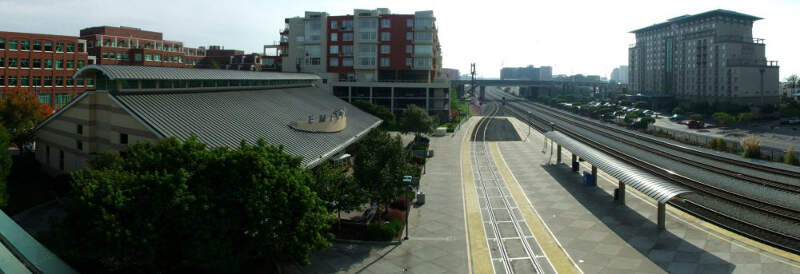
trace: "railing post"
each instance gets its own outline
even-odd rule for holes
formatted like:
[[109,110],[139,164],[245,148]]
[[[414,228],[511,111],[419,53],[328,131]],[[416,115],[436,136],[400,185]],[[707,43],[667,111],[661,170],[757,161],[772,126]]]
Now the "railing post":
[[594,184],[596,187],[597,181],[597,167],[593,165],[592,164],[591,173],[593,182],[593,186]]
[[558,144],[557,147],[557,159],[556,163],[557,165],[561,163],[561,156],[562,158],[561,152],[561,148],[562,148],[560,144]]
[[617,195],[617,203],[625,205],[625,196],[626,195],[625,190],[625,186],[626,186],[625,182],[621,181],[620,180],[618,184]]
[[657,226],[659,230],[665,230],[665,203],[663,202],[658,202],[658,215]]

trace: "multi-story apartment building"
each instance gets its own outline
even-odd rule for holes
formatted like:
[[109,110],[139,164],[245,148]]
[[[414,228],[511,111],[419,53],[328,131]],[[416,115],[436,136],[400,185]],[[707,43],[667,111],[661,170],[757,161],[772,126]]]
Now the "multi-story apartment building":
[[56,35],[10,32],[0,32],[0,94],[21,90],[36,93],[42,103],[47,103],[57,109],[63,106],[81,92],[94,85],[93,79],[72,78],[76,71],[84,66],[94,62],[94,57],[88,55],[86,41],[77,37]]
[[87,28],[80,30],[80,37],[87,41],[88,54],[97,58],[97,64],[106,65],[130,65],[191,68],[196,66],[206,55],[206,51],[203,47],[197,48],[184,47],[182,42],[165,40],[161,32],[146,31],[139,28],[100,26]]
[[613,69],[610,75],[610,81],[618,83],[627,84],[628,82],[628,66],[620,66],[618,67]]
[[536,67],[530,65],[526,67],[502,67],[500,75],[501,79],[529,80],[552,81],[552,67],[548,66]]
[[776,61],[768,61],[765,56],[765,45],[763,39],[753,38],[752,31],[753,22],[762,18],[726,10],[715,10],[694,15],[686,15],[670,19],[668,21],[633,31],[636,37],[636,43],[629,48],[629,77],[630,89],[635,92],[650,95],[663,95],[672,96],[683,101],[730,102],[744,104],[773,104],[777,102],[779,89],[778,72],[779,68]]
[[316,73],[325,79],[327,85],[337,97],[350,101],[363,99],[388,108],[393,111],[400,111],[410,104],[418,105],[446,117],[449,110],[449,87],[441,75],[441,52],[433,11],[420,11],[413,14],[392,14],[388,9],[380,8],[373,10],[355,9],[353,15],[332,16],[324,12],[306,12],[304,16],[285,19],[286,27],[281,32],[281,40],[277,50],[281,56],[282,71]]

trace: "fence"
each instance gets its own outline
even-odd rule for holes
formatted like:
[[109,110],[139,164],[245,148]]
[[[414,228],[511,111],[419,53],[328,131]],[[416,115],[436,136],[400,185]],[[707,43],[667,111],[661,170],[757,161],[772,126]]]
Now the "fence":
[[[737,153],[742,151],[740,143],[740,139],[736,139],[727,137],[709,136],[704,134],[691,132],[675,129],[662,127],[651,124],[648,128],[649,133],[660,132],[673,139],[681,142],[699,146],[708,147],[712,140],[717,139],[721,139],[723,140],[728,151]],[[762,143],[760,148],[762,157],[767,157],[774,161],[782,161],[787,149],[786,147],[772,147]],[[794,152],[795,156],[800,158],[800,146],[794,148]]]

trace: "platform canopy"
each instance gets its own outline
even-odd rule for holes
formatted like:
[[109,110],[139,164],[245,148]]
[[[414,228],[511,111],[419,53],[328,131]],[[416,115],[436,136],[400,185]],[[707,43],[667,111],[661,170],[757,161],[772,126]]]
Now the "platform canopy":
[[642,169],[626,163],[621,160],[590,147],[563,134],[557,131],[550,131],[544,134],[548,138],[554,141],[582,159],[584,159],[613,177],[656,200],[660,203],[665,203],[678,195],[692,191],[682,186],[673,183]]

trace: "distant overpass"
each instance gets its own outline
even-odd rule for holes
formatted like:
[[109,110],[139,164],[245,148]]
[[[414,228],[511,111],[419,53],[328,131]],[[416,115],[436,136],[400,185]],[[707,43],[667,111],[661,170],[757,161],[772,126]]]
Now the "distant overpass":
[[470,87],[470,93],[474,94],[475,90],[478,90],[481,100],[485,99],[485,86],[518,86],[521,88],[519,96],[526,97],[532,96],[536,97],[540,94],[544,94],[548,96],[553,96],[559,92],[564,92],[578,86],[591,87],[596,90],[602,92],[609,90],[612,84],[605,82],[583,81],[549,81],[537,80],[515,79],[478,79],[474,80],[450,80],[451,86],[460,90],[466,85],[475,85]]

